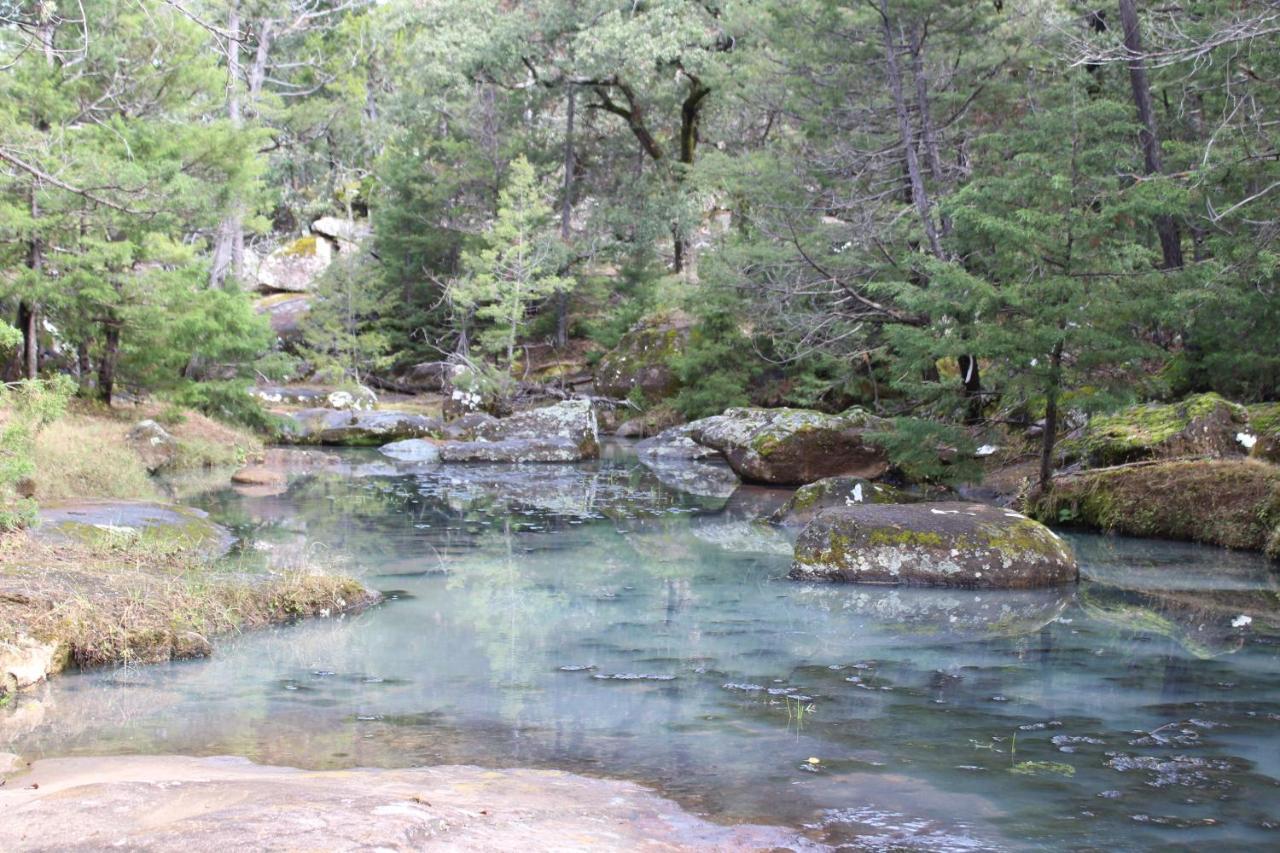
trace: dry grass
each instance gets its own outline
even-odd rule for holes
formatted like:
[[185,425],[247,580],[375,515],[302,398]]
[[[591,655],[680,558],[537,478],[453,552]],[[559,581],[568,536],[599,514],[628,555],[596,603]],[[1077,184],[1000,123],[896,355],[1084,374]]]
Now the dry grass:
[[216,636],[312,616],[333,615],[362,607],[371,602],[371,594],[355,579],[297,567],[269,572],[226,561],[214,562],[193,553],[147,548],[130,541],[89,544],[54,544],[38,542],[21,531],[0,537],[0,643],[24,635],[45,642],[57,642],[62,663],[83,666],[156,662],[207,655]]

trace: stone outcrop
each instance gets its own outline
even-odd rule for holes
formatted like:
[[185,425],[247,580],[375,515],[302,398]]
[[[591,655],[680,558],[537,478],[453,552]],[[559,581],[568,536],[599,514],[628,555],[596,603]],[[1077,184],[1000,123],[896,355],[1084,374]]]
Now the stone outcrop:
[[57,643],[40,641],[24,635],[20,635],[9,641],[0,641],[0,699],[39,683],[62,669],[65,663],[66,653],[60,650]]
[[126,435],[126,440],[129,445],[139,456],[149,472],[154,473],[172,463],[176,457],[179,449],[177,439],[161,425],[152,419],[145,419],[137,423]]
[[441,460],[447,462],[569,462],[595,458],[599,455],[598,432],[594,411],[589,400],[572,400],[541,408],[522,411],[507,417],[477,424],[475,428],[476,440],[446,444],[441,449]]
[[177,547],[215,555],[227,552],[235,540],[227,529],[213,522],[204,511],[186,506],[143,501],[103,500],[78,500],[44,505],[40,508],[33,534],[44,541],[111,542],[122,538],[167,549]]
[[1066,456],[1081,456],[1090,466],[1101,467],[1151,459],[1167,459],[1185,456],[1227,457],[1244,455],[1247,451],[1238,436],[1248,428],[1248,413],[1244,407],[1210,393],[1196,395],[1174,404],[1153,403],[1131,407],[1114,414],[1092,418],[1081,439],[1064,442],[1063,451]]
[[680,312],[672,312],[646,319],[624,334],[616,347],[599,360],[595,372],[595,387],[598,394],[622,400],[638,389],[650,403],[672,396],[679,389],[679,381],[674,370],[674,361],[685,351],[693,325],[692,319]]
[[294,412],[289,415],[282,437],[284,441],[295,444],[351,446],[379,446],[402,439],[434,437],[440,435],[443,425],[439,419],[409,412],[388,410],[368,411],[342,411],[325,408],[315,408]]
[[1072,583],[1078,578],[1076,559],[1068,545],[1042,524],[1010,510],[958,501],[912,504],[866,504],[823,511],[803,530],[796,543],[792,579],[970,588],[1025,589]]
[[334,252],[332,242],[322,236],[308,235],[296,239],[280,247],[263,259],[258,269],[258,286],[261,291],[303,293],[312,290],[317,279],[331,264]]
[[867,434],[883,424],[879,419],[855,409],[836,416],[800,409],[731,408],[723,414],[690,423],[688,434],[695,442],[722,452],[735,471],[746,481],[778,485],[802,485],[827,477],[841,475],[875,478],[888,471],[889,463],[884,450],[867,440]]
[[310,311],[312,300],[311,295],[294,293],[277,293],[262,298],[255,303],[255,312],[266,315],[279,344],[284,345],[294,344],[300,340],[302,335],[302,321]]
[[326,408],[340,410],[371,410],[377,405],[377,395],[370,389],[360,386],[345,388],[270,385],[253,387],[249,393],[269,406],[294,406],[312,408]]
[[1239,433],[1237,437],[1241,444],[1246,447],[1252,457],[1274,464],[1280,464],[1280,401],[1253,405],[1248,407],[1248,429]]
[[312,233],[332,241],[340,255],[358,250],[360,243],[372,235],[372,230],[366,220],[353,220],[332,216],[325,216],[313,222],[311,226]]

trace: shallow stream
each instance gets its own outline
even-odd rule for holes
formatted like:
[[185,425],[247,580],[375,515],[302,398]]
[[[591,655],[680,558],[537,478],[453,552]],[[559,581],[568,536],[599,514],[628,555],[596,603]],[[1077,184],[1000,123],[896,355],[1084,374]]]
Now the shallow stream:
[[546,767],[640,781],[719,821],[769,822],[804,827],[813,839],[857,849],[992,850],[1277,848],[1280,836],[1280,582],[1263,558],[1182,544],[1072,535],[1085,578],[1077,589],[1009,593],[796,584],[787,580],[789,539],[752,521],[785,498],[786,492],[741,487],[729,497],[721,471],[703,465],[649,469],[615,446],[599,464],[418,469],[385,463],[376,453],[351,452],[342,471],[294,478],[285,494],[256,496],[218,488],[190,499],[241,536],[246,553],[288,560],[343,558],[389,600],[360,616],[311,622],[225,641],[212,660],[64,676],[46,689],[39,718],[8,747],[29,757],[129,753],[239,754],[258,762],[316,768],[466,764]]

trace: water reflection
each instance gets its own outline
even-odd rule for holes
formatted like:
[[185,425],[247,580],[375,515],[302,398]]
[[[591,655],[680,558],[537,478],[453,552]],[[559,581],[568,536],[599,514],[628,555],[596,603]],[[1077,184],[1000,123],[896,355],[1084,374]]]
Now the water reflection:
[[789,535],[752,523],[786,498],[786,492],[739,486],[730,494],[707,494],[705,470],[667,478],[621,454],[594,465],[407,468],[353,452],[323,470],[295,473],[284,495],[244,495],[225,488],[192,493],[259,553],[321,546],[348,555],[375,587],[396,591],[385,606],[352,619],[319,622],[238,638],[207,662],[64,677],[0,718],[0,742],[32,756],[126,752],[236,753],[264,762],[313,767],[455,763],[547,766],[638,779],[722,819],[767,820],[805,826],[818,839],[870,848],[1150,848],[1209,840],[1236,846],[1272,844],[1280,723],[1277,610],[1273,577],[1260,559],[1206,549],[1092,537],[1076,538],[1088,580],[1077,589],[1009,593],[796,584],[787,580]]

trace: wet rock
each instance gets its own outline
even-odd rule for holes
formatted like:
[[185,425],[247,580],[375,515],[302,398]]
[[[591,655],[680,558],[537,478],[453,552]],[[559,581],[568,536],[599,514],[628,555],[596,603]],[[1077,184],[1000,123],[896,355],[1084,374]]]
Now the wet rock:
[[641,461],[657,459],[686,460],[707,460],[724,458],[719,451],[698,443],[690,436],[691,425],[681,425],[664,430],[657,435],[638,442],[635,446],[635,450]]
[[153,473],[173,462],[178,452],[178,441],[162,426],[154,420],[147,419],[138,422],[126,435],[126,442],[138,453],[149,472]]
[[439,462],[441,458],[439,447],[431,441],[423,439],[407,439],[383,445],[380,450],[383,454],[401,461],[420,463],[432,463]]
[[370,389],[360,386],[349,388],[337,388],[271,385],[252,388],[249,393],[266,404],[278,406],[298,406],[312,408],[326,408],[338,410],[372,410],[377,403],[377,395]]
[[491,439],[497,437],[499,429],[499,419],[484,412],[471,412],[447,423],[443,430],[444,437],[450,440],[461,441],[472,441],[483,438]]
[[16,772],[24,766],[24,764],[19,756],[13,753],[5,752],[0,752],[0,776]]
[[[30,687],[43,681],[63,668],[66,657],[65,650],[60,650],[56,643],[45,643],[24,635],[19,635],[8,642],[0,641],[0,698]],[[6,771],[0,767],[0,774]]]
[[818,515],[803,531],[795,545],[795,557],[790,576],[795,579],[975,588],[1022,589],[1072,583],[1079,577],[1075,557],[1066,543],[1038,522],[1009,510],[960,501],[913,504],[870,504],[826,510]]
[[624,334],[617,347],[599,360],[595,373],[595,389],[602,395],[619,399],[626,398],[637,389],[652,403],[672,396],[679,389],[679,381],[673,367],[675,360],[685,351],[693,325],[692,319],[679,311],[666,314],[648,318]]
[[263,291],[303,293],[311,290],[318,278],[331,264],[333,255],[333,244],[324,237],[310,235],[301,237],[277,249],[261,261],[258,271],[258,288]]
[[443,361],[434,361],[415,364],[396,372],[395,378],[398,383],[411,390],[421,393],[436,393],[442,391],[452,372],[452,365]]
[[235,539],[226,529],[210,520],[206,512],[191,507],[142,501],[81,500],[45,505],[40,508],[33,534],[44,541],[104,542],[133,541],[165,548],[177,547],[213,555],[227,553]]
[[409,412],[388,410],[368,411],[342,411],[325,408],[314,408],[291,413],[282,434],[282,439],[293,444],[356,446],[379,446],[402,439],[434,437],[441,433],[443,425],[439,419]]
[[809,523],[820,511],[831,508],[867,504],[899,503],[910,502],[910,498],[902,489],[886,484],[878,483],[859,477],[840,476],[823,479],[799,488],[789,500],[768,517],[774,524],[801,525]]
[[733,408],[720,415],[696,421],[689,425],[689,435],[695,442],[722,452],[733,468],[744,480],[779,485],[803,485],[829,476],[845,475],[875,478],[886,472],[889,466],[884,450],[866,440],[866,434],[881,425],[880,420],[855,409],[840,415],[829,415],[810,410],[794,409]]
[[813,845],[785,829],[750,825],[720,826],[691,814],[640,785],[549,771],[451,766],[395,770],[308,771],[254,765],[242,759],[162,757],[52,759],[40,761],[0,790],[0,813],[22,818],[0,821],[0,849],[96,849],[106,845],[154,851],[273,849],[314,850],[402,850],[446,847],[459,850],[586,850],[590,851],[812,849]]
[[791,539],[777,528],[761,521],[734,521],[716,520],[696,524],[691,531],[695,537],[701,541],[730,552],[766,554],[789,556],[793,550]]
[[231,481],[237,484],[255,486],[283,486],[286,481],[286,476],[282,471],[260,464],[250,464],[232,473]]
[[699,497],[726,499],[733,495],[740,485],[740,480],[734,472],[722,462],[716,463],[665,457],[649,457],[641,456],[640,460],[659,482],[671,489]]
[[1131,407],[1115,414],[1092,418],[1080,440],[1064,442],[1063,452],[1065,456],[1081,455],[1091,466],[1102,467],[1150,459],[1167,459],[1185,456],[1231,457],[1244,455],[1247,451],[1236,435],[1247,428],[1248,414],[1244,407],[1210,393],[1196,395],[1174,404],[1149,404]]

